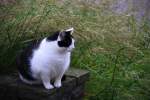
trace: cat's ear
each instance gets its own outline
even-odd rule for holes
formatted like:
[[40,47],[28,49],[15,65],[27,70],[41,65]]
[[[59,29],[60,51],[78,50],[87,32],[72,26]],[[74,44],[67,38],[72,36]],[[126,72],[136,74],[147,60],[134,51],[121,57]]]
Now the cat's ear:
[[62,31],[60,31],[59,35],[61,40],[64,39],[65,36],[68,35],[72,35],[72,34],[74,30],[74,28],[69,28],[69,29]]
[[73,26],[72,28],[70,28],[66,30],[65,31],[66,34],[71,34],[71,36],[74,30]]

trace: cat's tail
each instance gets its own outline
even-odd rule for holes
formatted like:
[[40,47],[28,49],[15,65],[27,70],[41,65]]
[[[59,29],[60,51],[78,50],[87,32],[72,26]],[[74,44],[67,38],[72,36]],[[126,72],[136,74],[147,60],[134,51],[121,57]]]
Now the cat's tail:
[[42,83],[38,80],[33,80],[35,81],[28,80],[25,78],[19,73],[19,76],[21,80],[22,81],[27,84],[33,85],[34,84],[40,84]]

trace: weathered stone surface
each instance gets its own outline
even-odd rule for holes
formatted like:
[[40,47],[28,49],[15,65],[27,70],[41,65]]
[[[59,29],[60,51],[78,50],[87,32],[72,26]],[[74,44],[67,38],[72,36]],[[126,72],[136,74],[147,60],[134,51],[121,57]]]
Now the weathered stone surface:
[[77,69],[72,68],[66,72],[66,75],[77,79],[76,82],[77,80],[77,84],[81,84],[85,82],[88,78],[89,76],[89,72],[85,70]]
[[72,92],[71,100],[81,100],[84,95],[84,85],[80,85],[76,87]]
[[12,4],[16,4],[17,2],[17,0],[0,0],[0,5],[5,5]]
[[47,90],[42,86],[44,85],[28,85],[21,82],[16,75],[10,76],[1,76],[0,79],[0,100],[79,100],[83,97],[84,91],[84,86],[85,82],[88,78],[89,76],[88,71],[75,69],[70,69],[66,74],[66,79],[63,81],[62,86],[61,88],[55,88],[51,90]]
[[150,9],[149,11],[150,4],[150,0],[115,0],[115,3],[110,4],[110,8],[115,12],[119,14],[125,14],[132,15],[138,20],[136,21],[140,21],[142,18],[146,17],[144,18],[150,19]]

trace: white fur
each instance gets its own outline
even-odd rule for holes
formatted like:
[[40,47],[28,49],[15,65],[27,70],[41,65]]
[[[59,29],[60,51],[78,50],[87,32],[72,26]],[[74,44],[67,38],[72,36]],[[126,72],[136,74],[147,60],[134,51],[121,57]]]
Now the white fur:
[[[74,47],[74,40],[72,40],[72,46],[71,44],[69,48],[59,47],[57,43],[58,39],[57,41],[46,41],[46,37],[45,39],[43,39],[38,49],[34,51],[33,56],[30,60],[31,70],[33,77],[40,81],[42,81],[43,84],[46,89],[50,89],[55,88],[51,85],[51,81],[53,78],[54,82],[54,86],[57,87],[61,87],[61,81],[62,77],[67,69],[68,69],[70,62],[70,60],[71,52]],[[36,82],[31,82],[27,80],[23,79],[23,78],[20,74],[20,78],[25,82],[30,84],[34,84]]]
[[64,31],[71,31],[71,35],[72,34],[74,30],[73,26],[72,28],[70,28]]
[[30,81],[26,79],[19,73],[19,76],[22,81],[26,83],[31,85],[34,84],[39,84],[41,82],[39,81]]

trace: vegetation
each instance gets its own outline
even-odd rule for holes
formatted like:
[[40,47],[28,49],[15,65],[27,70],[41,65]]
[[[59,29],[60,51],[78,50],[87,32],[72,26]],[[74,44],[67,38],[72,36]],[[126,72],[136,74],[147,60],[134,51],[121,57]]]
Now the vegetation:
[[71,66],[79,68],[86,69],[90,71],[90,78],[86,85],[85,96],[85,100],[149,100],[150,98],[150,57],[150,24],[145,19],[139,26],[133,16],[127,16],[126,14],[118,15],[115,14],[108,9],[107,8],[107,4],[113,2],[113,0],[102,0],[101,5],[95,5],[91,3],[74,0],[63,0],[65,1],[57,0],[21,0],[16,3],[12,5],[11,4],[5,5],[0,5],[0,53],[0,73],[3,74],[11,73],[16,70],[15,63],[15,59],[19,51],[27,45],[31,40],[42,38],[51,34],[52,32],[70,27],[74,27],[75,31],[74,35],[76,40],[76,48],[73,53],[72,58],[72,62]]

